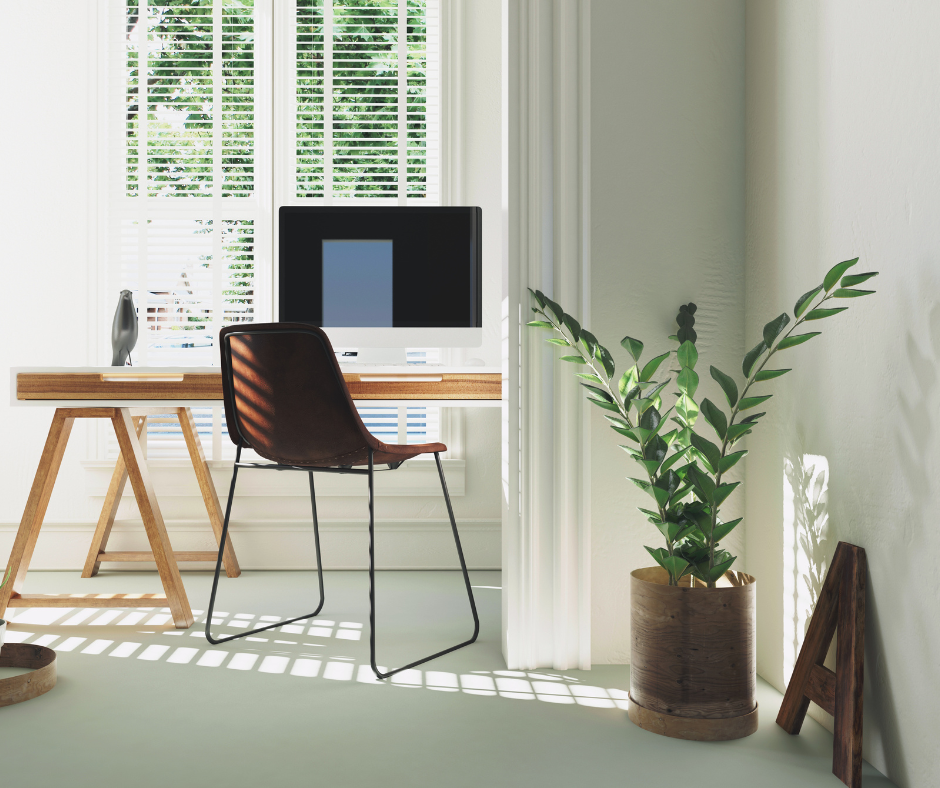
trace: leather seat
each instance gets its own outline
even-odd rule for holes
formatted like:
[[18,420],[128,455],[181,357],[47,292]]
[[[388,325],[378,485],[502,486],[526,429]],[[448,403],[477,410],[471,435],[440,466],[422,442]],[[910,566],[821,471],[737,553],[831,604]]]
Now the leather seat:
[[319,327],[295,323],[231,325],[221,331],[222,353],[224,398],[229,434],[236,445],[252,449],[260,456],[283,465],[308,467],[357,466],[368,464],[370,449],[375,464],[395,465],[420,455],[446,452],[447,446],[441,443],[408,445],[386,444],[371,434],[364,425],[349,393],[328,338]]

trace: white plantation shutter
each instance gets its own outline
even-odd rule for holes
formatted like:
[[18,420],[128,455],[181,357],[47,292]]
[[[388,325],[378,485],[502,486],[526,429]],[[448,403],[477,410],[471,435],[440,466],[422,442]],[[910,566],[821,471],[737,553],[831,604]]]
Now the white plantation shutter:
[[439,204],[440,12],[437,0],[295,0],[293,48],[294,124],[287,131],[294,154],[292,203],[298,198],[323,200],[364,198],[396,200],[400,205],[416,199],[425,204]]
[[263,258],[268,226],[259,196],[270,178],[269,155],[255,149],[255,141],[264,124],[263,99],[269,93],[258,81],[253,0],[194,0],[142,3],[112,2],[109,30],[109,111],[111,136],[108,192],[109,263],[108,300],[116,303],[119,290],[132,290],[142,329],[132,359],[138,365],[209,365],[218,363],[217,335],[223,325],[258,318],[259,256]]

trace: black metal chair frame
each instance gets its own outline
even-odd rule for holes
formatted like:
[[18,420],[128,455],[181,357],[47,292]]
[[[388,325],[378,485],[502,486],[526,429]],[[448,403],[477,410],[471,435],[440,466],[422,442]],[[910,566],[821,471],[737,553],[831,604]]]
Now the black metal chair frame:
[[[474,622],[474,631],[472,637],[464,642],[384,673],[379,670],[376,663],[374,549],[374,478],[373,449],[369,450],[368,468],[356,468],[348,466],[332,467],[314,467],[283,465],[272,463],[241,463],[241,445],[236,448],[236,456],[227,504],[206,621],[206,637],[209,642],[216,645],[303,620],[314,618],[320,613],[325,601],[314,482],[313,477],[314,472],[363,475],[368,475],[369,503],[370,661],[372,669],[378,679],[385,679],[397,673],[417,666],[474,643],[478,637],[480,625],[470,580],[444,475],[439,453],[434,454]],[[211,627],[220,574],[239,468],[284,471],[302,471],[308,473],[311,498],[320,598],[319,604],[314,612],[219,639],[212,638]],[[389,465],[388,470],[394,470],[402,464]]]

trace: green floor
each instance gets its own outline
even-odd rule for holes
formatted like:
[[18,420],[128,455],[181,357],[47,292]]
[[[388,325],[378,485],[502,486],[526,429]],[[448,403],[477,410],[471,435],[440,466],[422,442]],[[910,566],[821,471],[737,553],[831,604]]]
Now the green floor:
[[[623,709],[629,683],[629,667],[599,666],[590,671],[545,670],[526,674],[504,670],[499,644],[500,573],[472,573],[483,627],[478,643],[383,684],[376,683],[368,667],[368,576],[360,572],[328,572],[322,621],[216,647],[206,642],[199,625],[181,633],[162,623],[167,617],[151,610],[12,610],[8,639],[49,645],[58,651],[58,686],[34,701],[0,709],[0,770],[3,785],[50,787],[322,786],[326,788],[369,786],[652,786],[834,788],[842,783],[830,774],[832,736],[810,719],[799,737],[789,737],[773,721],[782,696],[761,680],[758,685],[761,730],[745,740],[715,744],[670,740],[632,726]],[[465,638],[472,628],[459,574],[444,572],[378,573],[379,663],[399,665]],[[316,606],[315,574],[303,572],[245,572],[241,578],[221,581],[217,632],[235,632],[237,621],[272,620],[308,612]],[[75,573],[31,572],[26,592],[160,592],[154,573],[114,573],[83,581]],[[183,576],[194,609],[206,608],[210,578],[206,573],[187,573]],[[866,764],[865,787],[884,788],[893,784]]]

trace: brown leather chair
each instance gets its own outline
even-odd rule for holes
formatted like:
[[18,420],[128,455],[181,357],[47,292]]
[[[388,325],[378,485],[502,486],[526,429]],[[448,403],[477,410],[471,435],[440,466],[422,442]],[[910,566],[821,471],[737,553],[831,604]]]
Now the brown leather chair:
[[[441,443],[409,445],[385,444],[369,433],[356,410],[326,333],[316,326],[293,323],[250,324],[232,325],[220,331],[220,345],[224,403],[229,434],[237,448],[206,624],[206,638],[215,645],[318,615],[324,604],[324,590],[313,474],[317,472],[368,475],[369,498],[370,658],[376,677],[384,678],[475,642],[479,632],[479,620],[439,454],[447,448]],[[376,666],[375,639],[374,530],[374,465],[385,465],[393,471],[405,461],[423,454],[434,454],[474,621],[474,631],[470,640],[383,674]],[[210,629],[238,472],[240,468],[305,471],[309,478],[320,594],[319,607],[312,613],[219,639],[212,638]],[[249,447],[270,463],[242,463],[241,450]]]

